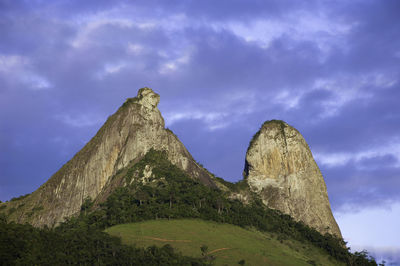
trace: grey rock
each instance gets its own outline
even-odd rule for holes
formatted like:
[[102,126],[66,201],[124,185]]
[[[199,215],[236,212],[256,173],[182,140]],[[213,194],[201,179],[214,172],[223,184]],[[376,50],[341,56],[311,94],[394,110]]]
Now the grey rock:
[[[196,162],[181,142],[170,130],[165,128],[164,120],[157,106],[160,100],[160,96],[148,88],[141,88],[135,98],[130,98],[111,116],[107,120],[97,133],[80,151],[37,190],[23,199],[2,204],[7,207],[4,211],[9,212],[9,220],[21,223],[27,222],[35,226],[55,226],[66,218],[77,214],[86,198],[91,198],[98,204],[105,200],[115,188],[126,185],[121,178],[115,178],[118,172],[140,160],[151,149],[167,151],[169,160],[193,178],[212,188],[217,188],[228,193],[232,199],[237,199],[247,204],[251,201],[253,192],[259,195],[265,205],[283,212],[323,233],[327,232],[342,237],[331,211],[325,183],[318,167],[305,140],[297,130],[281,121],[272,121],[266,122],[252,140],[246,155],[245,178],[250,188],[246,186],[239,192],[231,191]],[[147,167],[143,182],[151,175],[152,169]]]
[[341,232],[334,218],[331,210],[326,187],[323,177],[313,157],[308,145],[301,134],[294,128],[282,121],[272,120],[264,123],[259,132],[253,137],[246,154],[245,169],[244,168],[245,176],[251,190],[260,196],[264,204],[271,208],[279,210],[291,216],[297,221],[301,221],[323,234],[328,233],[341,237]]
[[[171,131],[165,128],[164,120],[157,106],[161,98],[149,88],[143,88],[138,91],[137,97],[128,99],[106,122],[92,139],[69,161],[44,184],[37,190],[23,200],[23,208],[19,208],[10,218],[20,223],[27,222],[40,227],[45,225],[53,226],[61,222],[66,218],[80,211],[80,207],[86,198],[96,199],[113,175],[119,170],[125,167],[131,162],[140,159],[152,148],[159,150],[166,150],[170,161],[188,173],[191,177],[199,179],[204,184],[213,187],[217,187],[207,171],[197,164],[185,147]],[[34,212],[29,210],[39,210]]]

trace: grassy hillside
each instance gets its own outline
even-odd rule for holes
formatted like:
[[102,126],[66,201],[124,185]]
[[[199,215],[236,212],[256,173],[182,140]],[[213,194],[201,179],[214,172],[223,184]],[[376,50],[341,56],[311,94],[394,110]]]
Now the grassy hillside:
[[[209,246],[209,255],[217,256],[217,264],[235,265],[243,258],[250,265],[301,265],[314,264],[329,265],[330,260],[338,260],[349,265],[377,265],[375,261],[362,253],[351,254],[343,241],[329,234],[322,235],[314,229],[293,220],[290,216],[268,208],[256,197],[250,197],[246,204],[230,196],[230,191],[242,190],[244,184],[231,184],[222,181],[227,190],[214,189],[203,185],[169,162],[166,151],[150,150],[141,160],[130,165],[115,176],[119,183],[93,201],[88,198],[81,207],[81,211],[53,229],[39,229],[26,225],[9,224],[10,210],[0,209],[0,258],[8,257],[8,265],[18,264],[41,265],[63,265],[69,262],[76,264],[107,264],[131,265],[134,261],[138,265],[188,265],[180,262],[190,262],[200,266],[208,263],[201,258],[200,246],[205,245]],[[144,249],[122,246],[102,230],[111,227],[107,232],[122,236],[124,241],[134,241],[139,246],[172,244],[190,257],[177,255],[168,245],[162,248],[151,247]],[[135,223],[124,228],[133,228],[132,234],[122,231],[126,223]],[[153,232],[144,225],[156,225]],[[245,228],[256,228],[259,232],[246,231]],[[200,219],[198,220],[178,220],[180,219]],[[187,241],[169,241],[167,240],[189,240]],[[121,254],[116,254],[119,249]]]
[[239,261],[244,260],[246,265],[345,265],[335,260],[331,259],[329,255],[320,249],[308,244],[301,243],[297,241],[279,240],[271,233],[247,230],[237,226],[196,219],[168,220],[164,219],[144,222],[124,224],[111,227],[105,230],[111,235],[121,237],[123,243],[140,247],[145,247],[153,245],[162,246],[168,243],[184,255],[192,257],[201,257],[202,253],[200,248],[203,244],[208,247],[208,255],[215,256],[215,265],[238,265]]

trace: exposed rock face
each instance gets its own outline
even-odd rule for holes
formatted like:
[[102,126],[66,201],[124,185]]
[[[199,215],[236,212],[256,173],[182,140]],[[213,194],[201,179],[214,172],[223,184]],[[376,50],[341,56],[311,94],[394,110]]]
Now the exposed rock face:
[[260,195],[263,202],[270,208],[277,209],[314,228],[323,234],[327,232],[335,235],[341,237],[340,230],[332,214],[329,202],[326,186],[322,175],[318,167],[306,142],[300,133],[294,128],[282,121],[271,120],[265,123],[260,130],[256,134],[251,142],[246,155],[245,170],[245,175],[251,190]]
[[52,226],[64,220],[64,218],[70,216],[79,211],[84,200],[88,197],[94,199],[98,196],[109,180],[118,170],[127,166],[131,161],[138,160],[152,148],[159,150],[166,150],[170,161],[188,173],[191,177],[199,179],[203,183],[212,187],[216,186],[207,172],[196,163],[184,146],[172,132],[164,127],[164,121],[157,106],[161,97],[148,88],[143,88],[138,91],[137,97],[128,99],[115,114],[110,117],[94,137],[68,162],[43,185],[20,203],[23,207],[19,208],[11,217],[18,222],[28,222],[36,226],[41,226],[45,225]]
[[[124,185],[124,180],[118,179],[119,171],[137,162],[151,149],[167,151],[168,159],[190,176],[211,187],[223,186],[210,176],[207,170],[198,165],[183,145],[171,131],[165,128],[164,121],[157,107],[161,97],[148,88],[143,88],[138,91],[137,97],[128,99],[106,122],[92,139],[69,161],[43,185],[29,196],[5,204],[9,219],[21,223],[28,222],[35,226],[53,226],[79,211],[84,200],[89,197],[97,203],[104,201],[116,187]],[[245,174],[251,191],[256,192],[268,207],[277,209],[310,226],[315,228],[322,233],[328,232],[341,237],[340,231],[332,214],[324,181],[305,140],[297,130],[281,121],[270,121],[265,123],[252,140],[246,155]],[[247,202],[252,196],[247,187],[239,193],[232,193],[232,197]],[[145,168],[144,179],[152,174],[152,168]]]

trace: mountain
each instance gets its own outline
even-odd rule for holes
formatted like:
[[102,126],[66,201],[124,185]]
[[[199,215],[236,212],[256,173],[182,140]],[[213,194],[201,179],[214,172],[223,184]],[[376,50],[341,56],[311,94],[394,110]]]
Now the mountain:
[[[149,88],[141,88],[135,98],[128,99],[105,123],[91,140],[41,187],[32,193],[0,204],[0,257],[5,264],[60,265],[68,264],[97,265],[103,264],[136,265],[210,265],[215,256],[219,257],[215,263],[224,263],[221,251],[231,248],[235,257],[225,261],[244,263],[243,259],[250,261],[275,261],[282,265],[323,264],[328,261],[335,265],[377,265],[375,260],[364,252],[352,254],[346,246],[331,212],[325,183],[305,140],[297,130],[281,121],[266,121],[251,141],[246,155],[244,179],[236,183],[231,183],[215,176],[197,163],[171,130],[165,128],[164,121],[157,107],[160,97]],[[133,247],[122,244],[132,236],[113,226],[127,224],[126,228],[137,229],[141,222],[147,225],[154,221],[157,227],[168,228],[170,219],[176,221],[175,225],[184,231],[172,230],[172,236],[152,234],[147,236],[156,241],[179,239],[190,235],[192,244],[184,247],[198,251],[180,254],[174,251],[175,245],[160,247],[144,245],[135,242]],[[205,227],[201,229],[201,223],[181,220],[192,219],[207,221]],[[213,250],[207,251],[206,247],[196,247],[201,243],[208,243]],[[212,239],[224,240],[217,247]],[[181,228],[190,223],[195,230]],[[226,225],[218,228],[211,221]],[[251,243],[257,250],[250,248],[245,242]],[[134,238],[143,237],[141,230]],[[239,231],[243,233],[243,239],[236,235]],[[116,232],[118,238],[112,237],[112,232]],[[203,257],[198,256],[199,248]]]
[[282,121],[276,120],[272,120],[264,123],[260,129],[254,136],[247,150],[244,170],[245,178],[249,185],[251,190],[259,195],[265,205],[271,208],[279,210],[291,216],[297,221],[301,221],[323,233],[329,233],[341,237],[340,230],[332,214],[329,202],[326,186],[322,175],[303,136],[294,128]]
[[[228,193],[230,198],[235,198],[247,204],[255,197],[260,198],[265,205],[273,209],[277,209],[314,228],[323,234],[327,232],[341,237],[340,231],[332,215],[324,181],[305,140],[297,130],[281,121],[266,122],[252,140],[247,151],[245,167],[245,180],[241,182],[242,187],[233,189],[231,184],[215,177],[197,163],[171,130],[165,128],[164,121],[157,107],[161,97],[149,88],[141,88],[135,98],[129,98],[105,123],[91,140],[69,161],[44,184],[30,195],[11,201],[1,207],[8,215],[9,219],[21,223],[27,222],[38,227],[46,225],[52,227],[79,212],[84,201],[90,198],[98,205],[107,200],[108,196],[117,188],[126,186],[139,177],[136,176],[128,180],[120,174],[136,164],[152,149],[165,151],[170,162],[185,172],[188,176],[213,189],[219,189]],[[143,171],[144,178],[152,177],[152,168],[148,166]]]
[[35,226],[54,226],[70,216],[80,211],[81,206],[86,198],[96,199],[101,193],[103,200],[116,187],[125,184],[114,184],[112,178],[118,171],[137,161],[147,153],[151,148],[168,151],[168,159],[174,164],[183,170],[190,176],[211,187],[217,187],[208,172],[199,166],[184,146],[170,130],[166,129],[163,117],[157,107],[160,97],[149,88],[143,88],[138,91],[136,98],[128,98],[112,117],[111,115],[97,133],[80,151],[37,190],[31,194],[19,200],[9,202],[8,207],[9,219],[22,223],[27,222]]

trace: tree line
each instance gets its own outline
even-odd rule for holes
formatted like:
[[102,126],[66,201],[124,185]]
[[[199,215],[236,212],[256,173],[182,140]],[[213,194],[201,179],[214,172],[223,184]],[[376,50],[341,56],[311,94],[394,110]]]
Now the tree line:
[[[290,216],[268,208],[255,196],[249,204],[244,204],[238,200],[230,199],[227,192],[208,187],[192,179],[184,172],[169,161],[166,152],[158,151],[152,149],[145,155],[143,159],[125,172],[124,178],[127,185],[114,190],[102,204],[95,205],[91,199],[86,199],[78,216],[71,217],[54,229],[36,229],[28,225],[6,224],[5,229],[0,230],[0,252],[4,252],[5,240],[12,244],[13,252],[9,252],[8,258],[38,259],[38,256],[45,258],[48,251],[41,243],[46,246],[48,241],[54,241],[54,250],[50,254],[58,254],[60,259],[68,263],[77,262],[84,264],[107,264],[114,259],[123,260],[128,264],[151,265],[168,265],[170,261],[175,261],[175,265],[202,265],[210,263],[201,259],[189,258],[173,252],[171,247],[140,249],[124,246],[117,239],[105,234],[103,230],[108,227],[119,224],[157,219],[197,218],[236,225],[243,227],[253,227],[261,231],[273,232],[281,239],[292,239],[309,243],[324,250],[332,257],[349,265],[377,265],[376,261],[366,253],[351,253],[343,240],[329,234],[324,235],[300,222],[294,221]],[[144,180],[143,171],[146,166],[150,166],[152,176]],[[19,240],[12,235],[20,230],[29,232],[28,234],[22,233],[25,239]],[[235,183],[229,186],[234,189]],[[243,182],[237,185],[243,187]],[[61,252],[68,249],[68,253]]]

